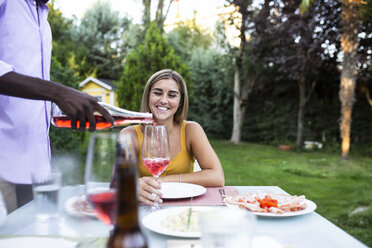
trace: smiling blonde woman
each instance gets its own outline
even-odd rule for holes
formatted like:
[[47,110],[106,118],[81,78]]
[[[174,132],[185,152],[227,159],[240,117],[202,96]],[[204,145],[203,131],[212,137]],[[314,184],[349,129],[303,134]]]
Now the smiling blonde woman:
[[[168,129],[169,138],[171,150],[171,159],[165,171],[160,177],[158,181],[155,181],[144,165],[141,157],[144,126],[139,125],[131,126],[123,129],[121,132],[133,135],[138,153],[139,178],[139,200],[145,204],[152,205],[156,202],[162,203],[160,188],[162,182],[178,182],[191,183],[206,186],[224,186],[224,173],[219,159],[211,145],[201,125],[193,121],[186,121],[188,110],[188,96],[185,82],[181,75],[170,69],[164,69],[153,74],[148,81],[145,87],[142,99],[141,112],[151,112],[155,121],[158,125],[165,125]],[[195,159],[196,159],[202,171],[193,172]]]

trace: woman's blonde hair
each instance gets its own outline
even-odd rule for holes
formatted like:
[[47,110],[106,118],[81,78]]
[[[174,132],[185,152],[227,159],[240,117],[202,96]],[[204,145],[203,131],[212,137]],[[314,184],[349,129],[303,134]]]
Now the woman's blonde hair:
[[174,116],[173,121],[180,124],[186,119],[188,111],[188,96],[186,84],[184,80],[180,74],[170,69],[165,69],[155,73],[151,76],[147,82],[143,93],[141,107],[140,112],[151,112],[149,106],[149,102],[150,92],[153,85],[157,82],[163,79],[173,79],[177,84],[179,88],[181,97],[179,106]]

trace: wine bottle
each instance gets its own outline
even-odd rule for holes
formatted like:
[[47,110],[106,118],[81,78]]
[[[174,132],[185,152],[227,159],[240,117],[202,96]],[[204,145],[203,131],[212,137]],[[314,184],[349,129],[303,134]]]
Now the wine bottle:
[[137,187],[137,181],[138,177],[137,173],[137,161],[136,154],[134,151],[133,141],[130,135],[120,135],[117,144],[116,149],[115,170],[114,177],[117,194],[116,195],[116,219],[114,227],[110,234],[107,245],[108,248],[143,248],[148,247],[146,238],[141,230],[139,223],[138,216]]
[[[156,124],[152,118],[152,113],[146,113],[131,111],[113,106],[99,101],[99,104],[108,110],[114,119],[114,126],[123,126],[136,123],[149,123]],[[60,110],[60,111],[52,110],[59,113],[53,116],[52,120],[52,124],[57,127],[64,128],[71,128],[71,119],[66,115],[62,114]],[[96,114],[94,115],[96,122],[96,130],[100,130],[112,127],[112,124],[105,119],[102,115]],[[77,120],[77,129],[80,125],[80,121]],[[86,128],[89,128],[89,123],[87,120],[86,124]]]

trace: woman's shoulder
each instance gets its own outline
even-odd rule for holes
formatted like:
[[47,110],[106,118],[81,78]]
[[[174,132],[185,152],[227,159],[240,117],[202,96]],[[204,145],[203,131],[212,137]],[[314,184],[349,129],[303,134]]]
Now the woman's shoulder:
[[121,136],[123,134],[131,135],[133,137],[135,146],[138,151],[139,143],[137,132],[135,126],[138,126],[136,125],[133,126],[129,126],[124,128],[120,131]]
[[136,134],[136,130],[135,126],[129,126],[124,128],[119,132],[122,134]]
[[195,133],[204,132],[203,128],[202,127],[198,122],[194,121],[187,121],[186,124],[186,128],[185,126],[186,132],[187,133]]
[[186,123],[186,128],[189,127],[193,128],[194,127],[201,127],[201,126],[198,122],[194,121],[185,121]]

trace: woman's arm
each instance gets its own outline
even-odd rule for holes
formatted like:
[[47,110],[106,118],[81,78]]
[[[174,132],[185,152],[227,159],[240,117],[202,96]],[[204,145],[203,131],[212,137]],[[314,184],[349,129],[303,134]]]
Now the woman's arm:
[[204,186],[213,187],[223,186],[225,181],[223,169],[219,159],[213,148],[210,143],[202,127],[196,122],[187,122],[186,129],[186,141],[189,152],[193,154],[198,162],[202,170],[198,172],[188,173],[180,175],[168,175],[159,178],[163,182],[171,181],[178,182],[192,183]]

